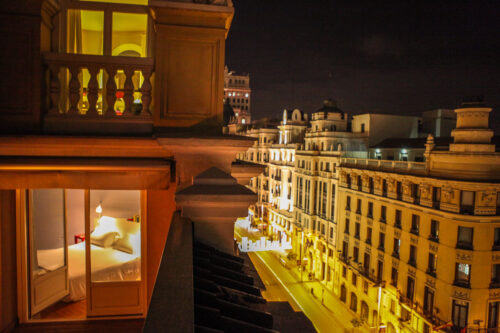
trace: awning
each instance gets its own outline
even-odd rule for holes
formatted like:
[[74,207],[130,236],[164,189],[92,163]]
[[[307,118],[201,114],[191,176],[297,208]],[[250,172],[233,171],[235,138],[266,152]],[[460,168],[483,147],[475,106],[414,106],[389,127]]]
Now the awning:
[[172,161],[164,158],[135,158],[67,157],[0,157],[0,189],[39,188],[112,189],[165,189],[169,187]]

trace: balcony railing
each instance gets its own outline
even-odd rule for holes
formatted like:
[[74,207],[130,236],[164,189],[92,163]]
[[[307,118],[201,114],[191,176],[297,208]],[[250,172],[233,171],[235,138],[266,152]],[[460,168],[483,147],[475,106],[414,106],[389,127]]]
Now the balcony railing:
[[108,119],[151,119],[150,107],[152,98],[152,88],[151,79],[154,69],[154,58],[146,58],[119,56],[108,56],[73,54],[54,53],[45,53],[44,59],[50,75],[49,84],[50,103],[48,107],[47,114],[51,116],[62,117],[75,117],[87,119],[93,118]]
[[340,159],[341,165],[349,167],[351,166],[366,169],[373,169],[396,170],[400,172],[411,173],[425,174],[426,168],[426,162],[417,162],[397,161],[383,160],[373,159],[351,158],[344,157]]

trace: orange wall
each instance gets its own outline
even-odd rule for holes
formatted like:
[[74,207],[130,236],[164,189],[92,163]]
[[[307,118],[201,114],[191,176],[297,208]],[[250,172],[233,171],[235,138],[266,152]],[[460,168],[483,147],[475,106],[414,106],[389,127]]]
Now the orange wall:
[[16,262],[16,209],[15,202],[16,198],[14,190],[1,190],[0,193],[0,332],[9,331],[13,328],[17,318],[17,307]]
[[147,271],[148,303],[148,307],[150,301],[157,275],[173,214],[176,209],[175,196],[176,187],[173,182],[168,190],[147,190],[147,197],[147,260],[148,264]]

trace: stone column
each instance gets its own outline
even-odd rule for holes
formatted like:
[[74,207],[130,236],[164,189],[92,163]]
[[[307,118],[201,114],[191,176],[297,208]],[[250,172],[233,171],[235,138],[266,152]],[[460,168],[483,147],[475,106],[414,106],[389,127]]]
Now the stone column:
[[230,26],[234,11],[231,1],[210,1],[208,5],[187,1],[174,1],[150,0],[149,4],[155,25],[155,65],[154,126],[158,128],[164,128],[202,126],[205,134],[209,128],[213,128],[217,134],[221,133],[223,116],[223,95],[225,40]]
[[176,202],[182,209],[182,216],[191,219],[194,225],[194,238],[199,241],[216,248],[221,251],[234,254],[234,224],[238,217],[244,217],[248,215],[248,209],[249,205],[256,202],[257,198],[256,194],[244,186],[237,183],[236,179],[217,168],[213,167],[206,170],[195,177],[192,185],[177,192],[176,195]]

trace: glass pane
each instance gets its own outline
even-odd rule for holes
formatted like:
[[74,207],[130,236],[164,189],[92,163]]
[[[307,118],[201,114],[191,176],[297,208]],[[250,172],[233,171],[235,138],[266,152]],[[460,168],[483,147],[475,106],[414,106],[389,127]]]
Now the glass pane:
[[70,53],[86,54],[103,55],[103,41],[104,19],[104,12],[97,11],[70,9],[67,14],[67,52]]
[[65,265],[65,235],[64,218],[65,214],[64,209],[64,194],[63,189],[38,189],[29,191],[31,195],[30,206],[30,216],[32,220],[33,244],[31,253],[32,257],[32,270],[34,276],[41,276],[48,272],[56,270]]
[[141,195],[139,190],[91,190],[90,194],[91,264],[91,282],[108,281],[132,281],[141,279],[141,235],[140,231],[141,219],[140,201]]
[[145,57],[147,56],[146,52],[147,30],[147,14],[123,13],[113,12],[112,27],[112,56],[122,56]]

